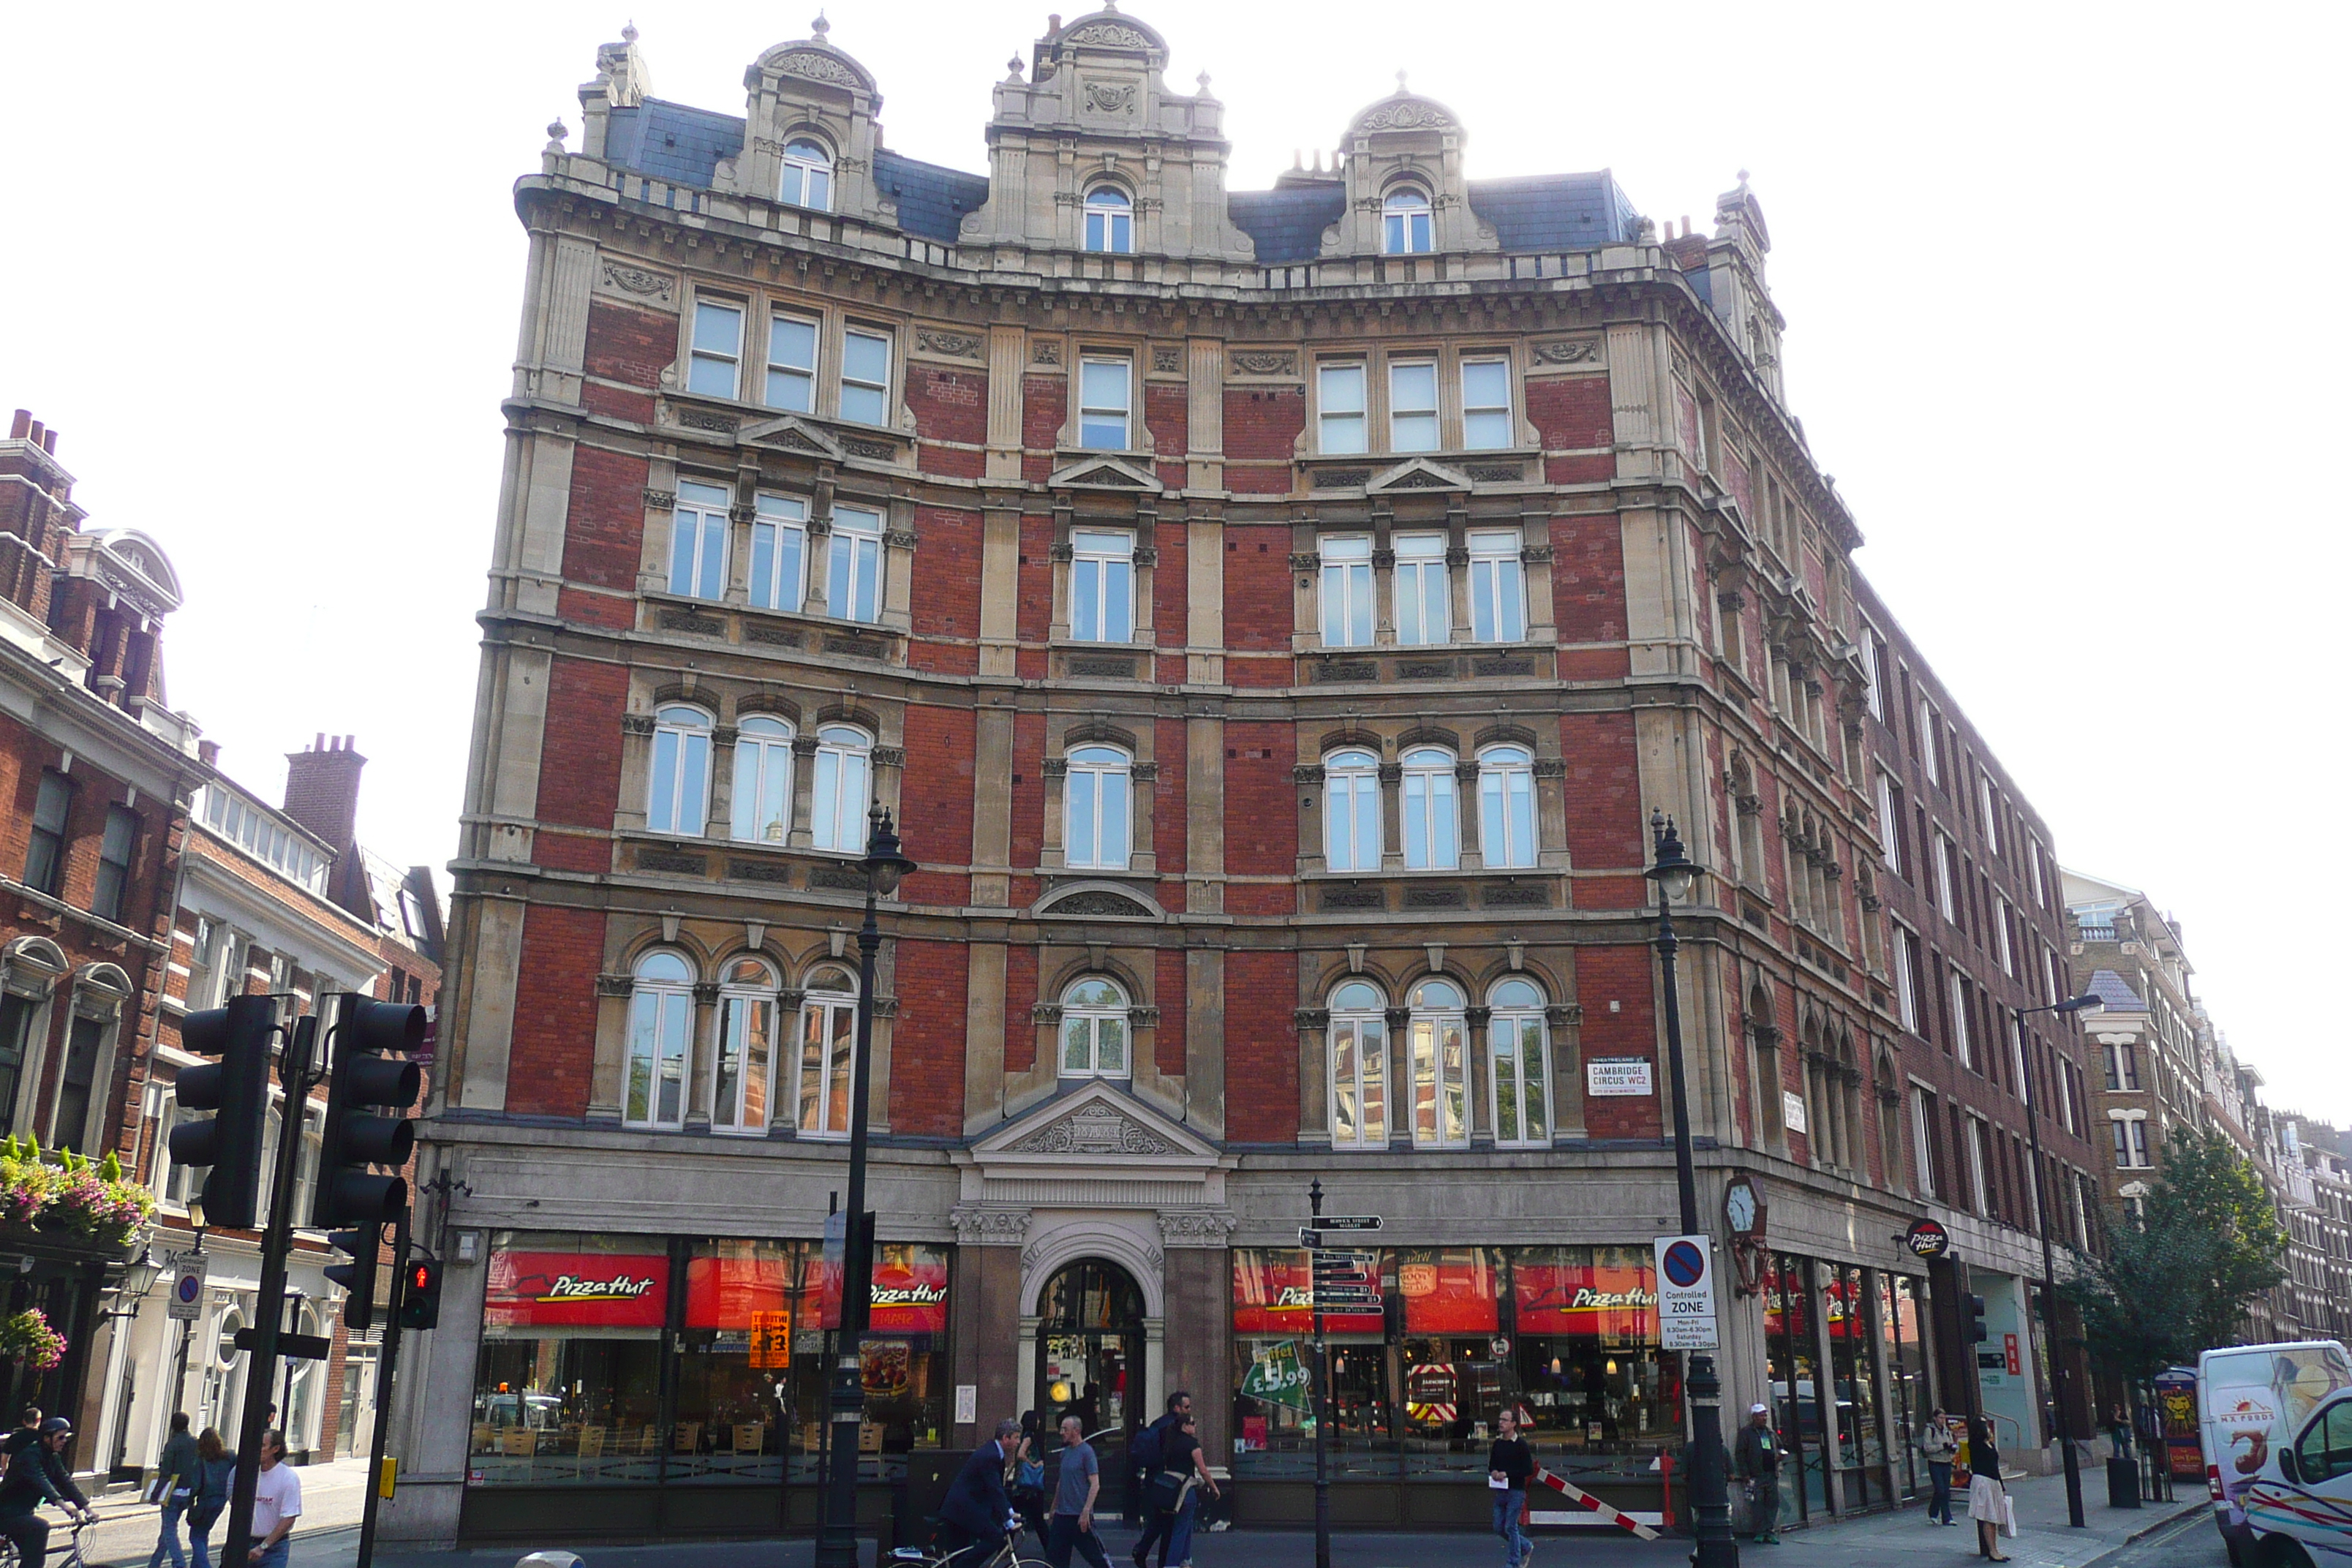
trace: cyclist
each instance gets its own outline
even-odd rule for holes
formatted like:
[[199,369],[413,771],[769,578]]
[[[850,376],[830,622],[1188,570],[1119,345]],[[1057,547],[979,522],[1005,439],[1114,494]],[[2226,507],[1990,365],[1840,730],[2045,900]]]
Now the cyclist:
[[75,1435],[69,1419],[52,1415],[40,1424],[36,1443],[17,1452],[0,1484],[0,1534],[16,1544],[22,1563],[35,1565],[46,1562],[50,1525],[35,1511],[44,1502],[55,1503],[64,1510],[69,1521],[79,1524],[95,1521],[94,1508],[73,1482],[71,1468],[61,1457]]

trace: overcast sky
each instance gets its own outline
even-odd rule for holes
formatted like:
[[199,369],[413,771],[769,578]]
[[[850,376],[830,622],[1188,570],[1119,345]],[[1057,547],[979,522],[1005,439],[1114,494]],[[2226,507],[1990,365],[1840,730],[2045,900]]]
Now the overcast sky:
[[[2338,923],[2304,898],[2345,808],[2346,505],[2326,466],[2347,413],[2345,293],[2331,279],[2349,237],[2341,109],[2347,6],[2121,6],[1268,5],[1128,6],[1170,37],[1178,91],[1205,69],[1228,108],[1234,188],[1256,188],[1394,86],[1395,70],[1463,115],[1473,177],[1611,167],[1642,212],[1704,223],[1744,167],[1768,213],[1791,405],[1870,540],[1860,559],[2045,817],[2066,863],[2144,889],[2183,921],[2202,993],[2234,1047],[2267,1075],[2272,1103],[2352,1117],[2345,1015],[2303,997]],[[188,598],[166,633],[170,696],[222,744],[228,772],[275,800],[289,752],[319,731],[356,733],[370,763],[361,823],[371,846],[403,861],[446,861],[461,786],[524,246],[509,195],[559,116],[578,137],[577,86],[632,12],[660,96],[740,114],[744,65],[809,23],[796,7],[616,1],[609,13],[571,5],[36,5],[14,15],[0,128],[13,184],[0,261],[0,398],[52,424],[93,524],[144,529],[172,553]],[[887,144],[910,155],[982,172],[989,87],[1045,27],[1045,4],[837,2],[830,37],[877,73]]]

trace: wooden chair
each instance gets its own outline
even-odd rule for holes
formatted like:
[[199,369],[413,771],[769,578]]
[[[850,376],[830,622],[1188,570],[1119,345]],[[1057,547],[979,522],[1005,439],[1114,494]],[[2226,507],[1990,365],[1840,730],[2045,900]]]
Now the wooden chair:
[[763,1451],[765,1428],[764,1424],[737,1424],[732,1430],[732,1450],[735,1454],[757,1456]]
[[652,1455],[659,1453],[658,1427],[652,1423],[643,1427],[638,1438],[636,1452],[641,1455]]
[[583,1458],[601,1458],[604,1452],[608,1428],[599,1426],[583,1426],[579,1432],[578,1455]]
[[680,1422],[674,1427],[673,1453],[692,1454],[698,1452],[704,1424],[698,1422]]
[[502,1456],[529,1458],[536,1453],[537,1432],[526,1427],[510,1427],[499,1434],[499,1451]]
[[472,1423],[470,1451],[476,1454],[487,1454],[496,1450],[496,1442],[491,1426],[487,1422],[478,1422]]

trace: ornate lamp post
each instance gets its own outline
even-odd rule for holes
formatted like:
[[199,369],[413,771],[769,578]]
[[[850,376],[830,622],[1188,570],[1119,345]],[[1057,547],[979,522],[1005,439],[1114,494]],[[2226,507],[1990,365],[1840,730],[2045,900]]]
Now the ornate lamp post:
[[2074,1015],[2102,1010],[2105,1003],[2096,993],[2089,993],[2040,1008],[2012,1008],[2022,1069],[2021,1079],[2027,1112],[2037,1218],[2043,1265],[2042,1284],[2043,1332],[2052,1378],[2055,1436],[2061,1447],[2071,1527],[2084,1528],[2085,1519],[2078,1458],[2073,1444],[2066,1399],[2066,1367],[2057,1338],[2057,1289],[2044,1166],[2038,1133],[2038,1101],[2035,1064],[2025,1044],[2024,1017],[2032,1014]]
[[881,942],[877,915],[878,900],[895,895],[903,875],[915,867],[903,854],[888,812],[877,802],[869,810],[870,834],[864,863],[866,889],[864,920],[858,934],[859,971],[845,1207],[846,1213],[836,1361],[830,1385],[827,1483],[823,1522],[815,1553],[816,1568],[858,1568],[856,1503],[859,1463],[858,1436],[864,1411],[861,1341],[869,1318],[872,1264],[865,1197],[870,1103],[870,1058],[877,957]]

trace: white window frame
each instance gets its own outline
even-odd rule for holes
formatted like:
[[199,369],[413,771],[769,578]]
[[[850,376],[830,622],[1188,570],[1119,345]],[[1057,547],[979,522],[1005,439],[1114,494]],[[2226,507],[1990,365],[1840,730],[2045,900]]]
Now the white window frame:
[[685,703],[667,703],[656,711],[647,784],[646,823],[648,831],[685,837],[701,837],[708,827],[713,721],[708,711]]
[[[1435,358],[1414,356],[1390,359],[1387,369],[1389,451],[1395,455],[1433,454],[1443,449],[1442,415],[1438,365]],[[1415,400],[1408,404],[1407,379],[1417,381],[1424,375],[1427,383],[1425,404],[1420,401],[1417,388],[1411,395]]]
[[[1468,1146],[1470,1132],[1468,1089],[1469,1031],[1460,987],[1450,979],[1433,976],[1416,984],[1411,996],[1409,1029],[1413,1142],[1416,1148],[1458,1149]],[[1437,987],[1443,986],[1454,999],[1450,1005],[1434,999]],[[1431,1095],[1426,1107],[1422,1100],[1424,1086]]]
[[1910,1102],[1913,1156],[1916,1167],[1915,1188],[1918,1193],[1942,1197],[1934,1178],[1932,1135],[1928,1123],[1929,1112],[1927,1107],[1927,1096],[1930,1091],[1916,1081],[1911,1084]]
[[814,139],[801,135],[785,143],[781,161],[777,197],[782,204],[815,211],[831,212],[835,165],[831,152]]
[[1433,252],[1433,207],[1427,193],[1416,186],[1406,185],[1391,190],[1383,198],[1381,211],[1381,249],[1383,255],[1397,256],[1429,254]]
[[1513,742],[1487,746],[1477,754],[1481,857],[1486,868],[1533,868],[1538,863],[1538,813],[1533,787],[1534,754],[1529,748]]
[[[1510,363],[1507,356],[1483,356],[1465,357],[1458,367],[1462,399],[1463,450],[1504,450],[1516,445]],[[1482,400],[1473,383],[1490,370],[1500,381],[1500,401]]]
[[1384,847],[1383,816],[1376,752],[1350,748],[1332,754],[1325,763],[1325,866],[1332,872],[1376,873],[1381,868]]
[[1131,531],[1075,527],[1071,532],[1070,614],[1071,635],[1076,641],[1124,644],[1133,641],[1135,629],[1134,535]]
[[1402,646],[1444,646],[1452,640],[1450,583],[1446,535],[1442,532],[1392,533],[1391,543],[1395,559],[1392,595],[1397,641]]
[[1903,875],[1900,856],[1899,826],[1895,819],[1896,809],[1894,799],[1895,782],[1890,773],[1881,768],[1876,770],[1875,791],[1878,819],[1878,833],[1883,862],[1889,871],[1899,877]]
[[1440,747],[1416,746],[1401,759],[1401,815],[1403,861],[1407,869],[1457,869],[1460,864],[1459,812],[1454,755]]
[[[661,949],[642,956],[635,966],[625,1055],[623,1125],[649,1130],[676,1130],[683,1127],[687,1108],[687,1071],[692,1050],[695,1007],[693,994],[695,969],[690,960],[672,950]],[[665,963],[683,970],[685,978],[647,973]],[[639,1070],[643,1071],[643,1103],[637,1100]]]
[[782,847],[789,841],[793,816],[793,743],[797,731],[791,721],[774,714],[756,713],[740,717],[733,752],[730,805],[730,836],[737,841]]
[[2032,888],[2037,907],[2047,909],[2048,904],[2043,865],[2043,850],[2038,840],[2029,838],[2027,842]]
[[1951,1026],[1956,1058],[1964,1068],[1979,1070],[1974,1041],[1969,1026],[1968,1001],[1969,980],[1957,965],[1947,965],[1947,973]]
[[[894,359],[894,341],[887,332],[851,326],[844,331],[838,399],[838,416],[846,422],[886,427],[889,423],[889,397]],[[879,378],[871,374],[872,367],[857,363],[868,352],[880,354]]]
[[691,320],[687,390],[690,395],[732,400],[740,397],[744,325],[749,314],[748,303],[740,300],[697,297]]
[[1100,184],[1087,192],[1082,207],[1083,216],[1082,248],[1087,252],[1103,254],[1133,254],[1135,202],[1126,190],[1113,184]]
[[2018,973],[2011,929],[2015,910],[2004,895],[1996,893],[1995,898],[1994,921],[1997,953],[2003,973],[2014,979]]
[[1957,926],[1960,921],[1954,864],[1956,847],[1952,839],[1938,826],[1934,831],[1937,907],[1946,921]]
[[1966,1119],[1969,1131],[1968,1155],[1972,1180],[1972,1190],[1969,1195],[1972,1210],[1980,1216],[1990,1217],[1992,1214],[1992,1199],[1985,1154],[1988,1141],[1991,1135],[1990,1123],[1984,1118],[1970,1112]]
[[1983,835],[1989,852],[1997,858],[2002,854],[2002,842],[2000,828],[2000,801],[1990,776],[1979,769],[1977,775]]
[[818,850],[863,856],[866,847],[867,815],[873,793],[871,753],[874,741],[861,729],[851,725],[827,724],[821,727],[814,760],[812,816],[812,845]]
[[826,614],[833,618],[869,625],[878,624],[885,600],[884,514],[877,509],[835,503],[829,534]]
[[673,509],[666,587],[669,594],[715,602],[722,600],[727,591],[730,521],[732,495],[725,487],[695,480],[680,480],[677,485]]
[[1922,763],[1926,777],[1931,783],[1940,786],[1942,783],[1939,752],[1940,742],[1940,723],[1931,700],[1922,696],[1917,702],[1923,752]]
[[[1125,451],[1133,449],[1134,361],[1123,355],[1082,354],[1078,369],[1079,413],[1078,446],[1086,450]],[[1106,401],[1115,381],[1117,402]]]
[[[1507,979],[1497,983],[1489,994],[1488,1075],[1490,1123],[1497,1148],[1542,1148],[1551,1144],[1549,1099],[1552,1088],[1549,1057],[1548,1025],[1541,994],[1525,979]],[[1507,1103],[1503,1084],[1507,1076],[1521,1087],[1517,1107]],[[1522,991],[1527,994],[1505,1000],[1505,994]],[[1525,1117],[1506,1114],[1524,1110]]]
[[1898,1016],[1906,1029],[1916,1036],[1922,1036],[1920,978],[1915,972],[1912,958],[1912,932],[1902,921],[1892,921],[1894,933],[1893,949],[1893,970],[1895,985]]
[[1884,689],[1877,651],[1879,638],[1874,630],[1865,620],[1858,642],[1865,677],[1865,693],[1867,709],[1871,715],[1883,722],[1885,718]]
[[1065,865],[1072,868],[1125,871],[1130,868],[1132,854],[1132,759],[1121,747],[1089,742],[1070,752],[1066,759],[1064,827]]
[[1527,639],[1527,610],[1524,572],[1521,560],[1523,536],[1515,530],[1471,530],[1468,538],[1473,640],[1481,643],[1510,643]]
[[[855,978],[843,970],[829,968],[820,971],[804,993],[793,1044],[794,1091],[790,1109],[800,1138],[827,1141],[846,1140],[853,1087],[850,1078],[856,1056]],[[815,1094],[811,1097],[811,1044],[815,1045]],[[832,1091],[837,1079],[842,1089],[841,1104],[836,1108]]]
[[[1129,1079],[1133,1072],[1135,1047],[1129,1000],[1123,986],[1103,976],[1086,976],[1074,983],[1063,993],[1055,1050],[1057,1076],[1064,1079]],[[1121,1059],[1114,1063],[1105,1061],[1106,1038],[1116,1039]],[[1111,1000],[1078,997],[1095,986],[1108,992]]]
[[[1330,1021],[1327,1030],[1328,1121],[1331,1144],[1335,1150],[1381,1151],[1388,1147],[1393,1108],[1389,1091],[1389,1042],[1383,999],[1370,983],[1356,979],[1343,984],[1333,991]],[[1339,999],[1356,988],[1370,994],[1371,1001],[1369,1006],[1343,1004]],[[1353,1104],[1353,1128],[1342,1131],[1342,1110],[1346,1104]]]
[[751,557],[747,586],[748,602],[755,607],[780,612],[798,612],[804,604],[808,564],[807,527],[809,505],[803,498],[762,494],[757,496],[751,536]]
[[[823,329],[822,321],[793,311],[771,310],[763,392],[766,406],[803,414],[814,413]],[[805,333],[805,363],[786,356],[785,330]]]
[[[774,1111],[773,1093],[777,1037],[778,998],[775,973],[763,960],[740,955],[727,963],[719,992],[716,1047],[712,1061],[710,1121],[713,1132],[739,1136],[764,1136]],[[764,1051],[756,1048],[755,1037],[764,1037]]]
[[1320,630],[1322,644],[1328,647],[1371,647],[1375,638],[1376,598],[1372,561],[1372,542],[1370,535],[1329,536],[1319,541]]
[[1361,361],[1321,363],[1318,367],[1318,451],[1323,455],[1362,455],[1368,451],[1368,366]]

